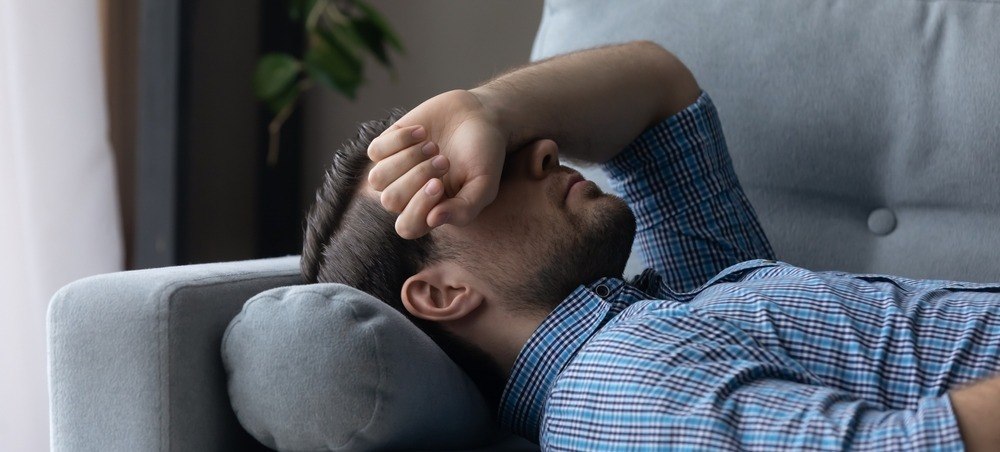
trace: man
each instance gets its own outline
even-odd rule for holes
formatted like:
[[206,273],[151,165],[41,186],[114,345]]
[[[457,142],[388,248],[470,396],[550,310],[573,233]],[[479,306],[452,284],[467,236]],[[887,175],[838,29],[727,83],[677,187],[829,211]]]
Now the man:
[[[487,399],[496,405],[501,425],[552,450],[609,450],[626,448],[843,449],[962,448],[985,451],[1000,445],[1000,380],[992,376],[1000,367],[1000,286],[811,271],[777,262],[733,171],[715,108],[686,67],[673,55],[653,43],[637,42],[565,55],[519,69],[469,91],[451,91],[429,99],[406,114],[363,126],[358,139],[339,150],[309,216],[302,266],[306,280],[349,283],[393,305],[431,335],[476,380]],[[607,194],[559,163],[561,155],[601,164],[622,198]],[[620,279],[634,238],[649,268],[629,284]]]

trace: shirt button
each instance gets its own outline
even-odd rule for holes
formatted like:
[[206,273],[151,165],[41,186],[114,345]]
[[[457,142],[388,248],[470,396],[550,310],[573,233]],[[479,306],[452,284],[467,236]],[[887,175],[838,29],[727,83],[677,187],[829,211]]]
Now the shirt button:
[[605,298],[610,295],[611,291],[609,287],[608,286],[604,284],[600,284],[594,290],[597,295],[602,298]]

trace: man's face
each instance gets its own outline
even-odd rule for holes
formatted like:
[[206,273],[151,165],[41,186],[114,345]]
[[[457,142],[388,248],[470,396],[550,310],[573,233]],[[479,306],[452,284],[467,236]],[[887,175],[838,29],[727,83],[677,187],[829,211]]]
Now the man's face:
[[603,193],[592,181],[570,182],[583,179],[577,171],[559,164],[557,144],[549,140],[539,140],[507,156],[497,198],[466,227],[445,226],[431,234],[446,234],[445,240],[458,245],[464,264],[492,286],[493,292],[501,295],[508,308],[549,312],[578,286],[604,276],[621,277],[629,255],[635,232],[635,218],[623,200],[617,196]]

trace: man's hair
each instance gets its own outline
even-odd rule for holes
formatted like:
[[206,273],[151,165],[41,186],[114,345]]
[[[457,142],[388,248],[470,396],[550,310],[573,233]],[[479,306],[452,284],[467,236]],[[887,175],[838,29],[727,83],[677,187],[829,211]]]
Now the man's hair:
[[474,381],[495,414],[505,379],[497,364],[481,350],[447,332],[439,324],[412,316],[403,306],[401,295],[403,283],[426,265],[445,260],[458,259],[456,248],[435,239],[432,233],[413,240],[402,239],[395,231],[396,214],[383,209],[377,200],[358,193],[367,175],[365,170],[370,161],[366,155],[370,142],[405,113],[403,109],[393,109],[387,118],[361,123],[355,138],[346,142],[337,150],[305,220],[304,240],[301,258],[301,271],[306,283],[329,282],[346,284],[368,293],[398,310],[435,341]]

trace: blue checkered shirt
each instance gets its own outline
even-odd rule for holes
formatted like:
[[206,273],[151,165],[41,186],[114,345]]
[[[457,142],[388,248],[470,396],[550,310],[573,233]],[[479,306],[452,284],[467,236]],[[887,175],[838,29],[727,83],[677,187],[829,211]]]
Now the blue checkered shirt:
[[899,450],[962,449],[961,438],[946,390],[1000,370],[1000,285],[979,284],[833,272],[814,272],[777,261],[733,170],[715,108],[705,92],[693,105],[648,130],[603,167],[615,187],[637,216],[637,244],[649,268],[629,283],[616,278],[604,278],[578,287],[546,317],[519,353],[502,396],[498,417],[505,428],[538,442],[544,450],[603,451],[615,450],[714,449],[798,450],[831,449]]

